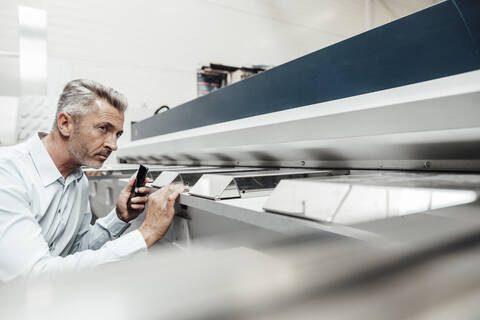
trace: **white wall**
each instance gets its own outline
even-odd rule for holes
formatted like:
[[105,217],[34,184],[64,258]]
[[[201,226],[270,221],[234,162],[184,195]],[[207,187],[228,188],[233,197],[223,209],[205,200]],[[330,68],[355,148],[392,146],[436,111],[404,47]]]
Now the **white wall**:
[[[365,12],[369,1],[359,0],[178,0],[139,1],[89,0],[76,1],[56,0],[2,0],[0,7],[0,50],[18,50],[18,45],[14,42],[19,33],[15,29],[16,6],[20,4],[35,5],[46,10],[48,18],[47,36],[49,63],[48,72],[48,91],[51,100],[55,101],[65,82],[75,78],[90,78],[115,88],[128,96],[130,108],[127,114],[127,121],[142,119],[152,114],[155,107],[165,104],[174,106],[196,97],[196,69],[199,64],[213,62],[236,65],[255,64],[277,65],[364,31],[369,27],[382,24],[428,6],[439,1],[431,0],[371,0],[371,25],[367,24]],[[126,122],[126,136],[122,142],[129,138],[129,123]]]
[[0,145],[10,145],[16,142],[17,127],[18,107],[18,97],[13,96],[0,96],[0,108],[2,108],[1,117],[2,122],[0,126]]

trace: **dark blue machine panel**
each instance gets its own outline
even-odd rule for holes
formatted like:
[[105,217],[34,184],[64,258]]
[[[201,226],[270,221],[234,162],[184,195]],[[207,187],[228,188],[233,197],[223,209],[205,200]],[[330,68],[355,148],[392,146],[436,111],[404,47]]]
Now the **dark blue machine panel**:
[[247,79],[181,105],[166,112],[156,115],[132,125],[132,141],[144,138],[282,110],[358,95],[480,69],[480,0],[450,0],[439,4],[289,62]]

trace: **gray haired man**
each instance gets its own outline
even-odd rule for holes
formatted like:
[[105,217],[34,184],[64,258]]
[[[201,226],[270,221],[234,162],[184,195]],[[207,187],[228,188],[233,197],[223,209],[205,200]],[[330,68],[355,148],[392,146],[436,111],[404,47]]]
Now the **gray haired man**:
[[74,271],[92,268],[99,265],[124,259],[134,254],[145,250],[163,237],[173,217],[173,203],[184,188],[179,186],[170,186],[150,194],[143,224],[138,229],[121,237],[131,221],[144,209],[149,189],[145,187],[139,189],[140,196],[129,199],[135,178],[121,191],[114,209],[105,217],[97,220],[94,225],[90,225],[91,215],[88,197],[88,182],[80,166],[99,168],[113,151],[117,150],[117,141],[123,132],[124,112],[128,106],[123,95],[98,83],[87,80],[73,80],[66,85],[60,97],[53,129],[49,134],[37,133],[27,141],[21,144],[0,149],[0,281],[8,281],[16,277],[65,271]]

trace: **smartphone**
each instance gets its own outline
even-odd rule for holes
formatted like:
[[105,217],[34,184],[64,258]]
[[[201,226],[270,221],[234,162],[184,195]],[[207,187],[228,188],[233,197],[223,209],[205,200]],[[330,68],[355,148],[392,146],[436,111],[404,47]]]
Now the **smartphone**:
[[134,191],[135,196],[139,196],[142,195],[142,194],[138,192],[139,188],[143,187],[148,172],[148,168],[142,165],[140,165],[138,170],[137,170],[135,186]]

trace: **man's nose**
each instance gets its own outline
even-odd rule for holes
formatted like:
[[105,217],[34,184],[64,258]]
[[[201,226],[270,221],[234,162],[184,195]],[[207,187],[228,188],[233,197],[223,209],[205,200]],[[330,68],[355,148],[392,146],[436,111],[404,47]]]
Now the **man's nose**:
[[112,150],[112,151],[116,151],[118,148],[117,141],[118,137],[117,139],[116,135],[109,135],[109,136],[105,141],[105,147],[106,147]]

